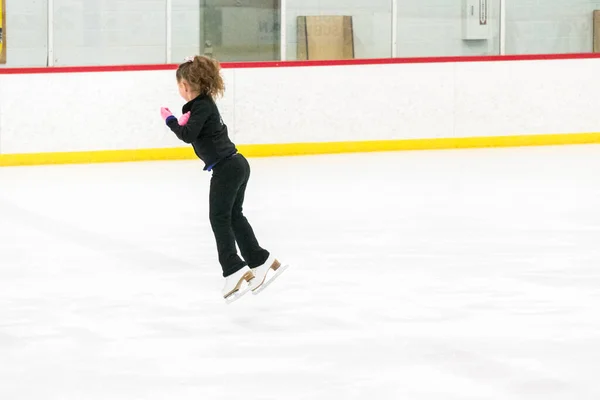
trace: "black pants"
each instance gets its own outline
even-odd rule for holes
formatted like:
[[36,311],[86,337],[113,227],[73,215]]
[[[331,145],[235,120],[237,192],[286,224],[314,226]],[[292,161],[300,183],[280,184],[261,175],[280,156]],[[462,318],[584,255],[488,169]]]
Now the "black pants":
[[[214,168],[210,186],[209,211],[211,225],[215,236],[219,259],[223,272],[223,276],[226,277],[238,271],[247,265],[252,268],[262,265],[269,256],[269,252],[260,247],[252,228],[242,212],[244,197],[250,174],[250,165],[244,156],[239,153],[232,157],[219,162]],[[237,255],[236,240],[242,255],[244,261]]]

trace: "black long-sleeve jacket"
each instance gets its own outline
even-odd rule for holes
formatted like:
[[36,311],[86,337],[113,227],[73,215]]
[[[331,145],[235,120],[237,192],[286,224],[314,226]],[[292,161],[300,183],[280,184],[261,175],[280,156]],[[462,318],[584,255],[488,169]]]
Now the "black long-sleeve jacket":
[[180,126],[176,118],[173,116],[168,117],[166,121],[167,126],[175,133],[178,138],[184,142],[192,145],[196,154],[205,164],[204,170],[210,171],[215,164],[237,152],[235,145],[229,138],[227,126],[223,122],[219,110],[210,95],[202,94],[185,104],[182,109],[183,114],[191,111],[189,121],[184,126]]

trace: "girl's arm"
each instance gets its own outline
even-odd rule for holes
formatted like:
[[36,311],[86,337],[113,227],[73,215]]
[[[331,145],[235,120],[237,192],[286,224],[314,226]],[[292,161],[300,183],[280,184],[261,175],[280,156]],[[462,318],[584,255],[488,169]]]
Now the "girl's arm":
[[192,107],[189,120],[185,125],[179,125],[177,118],[172,115],[166,118],[166,124],[176,135],[179,139],[188,144],[197,140],[201,133],[202,129],[210,114],[210,109],[207,105],[197,101]]

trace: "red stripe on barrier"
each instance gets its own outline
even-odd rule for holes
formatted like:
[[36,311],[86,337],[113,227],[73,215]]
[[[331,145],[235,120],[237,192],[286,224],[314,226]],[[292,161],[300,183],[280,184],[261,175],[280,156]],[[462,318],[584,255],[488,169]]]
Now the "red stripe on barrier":
[[[524,55],[484,56],[424,57],[365,59],[339,60],[291,61],[245,62],[222,62],[222,68],[267,68],[300,67],[339,66],[369,65],[404,64],[463,62],[488,62],[511,61],[595,59],[600,58],[600,53],[578,53],[574,54],[546,54]],[[139,65],[92,66],[48,67],[38,67],[0,68],[0,74],[34,74],[57,73],[81,73],[143,71],[175,70],[178,64],[141,64]]]

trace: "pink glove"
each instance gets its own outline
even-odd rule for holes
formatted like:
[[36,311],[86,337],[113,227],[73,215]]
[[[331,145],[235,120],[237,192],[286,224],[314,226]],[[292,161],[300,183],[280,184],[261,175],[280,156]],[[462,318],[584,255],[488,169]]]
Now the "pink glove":
[[162,119],[165,120],[170,116],[172,116],[172,112],[167,108],[162,106],[160,110]]
[[185,126],[189,120],[191,112],[188,112],[184,114],[179,118],[178,122],[180,126]]

